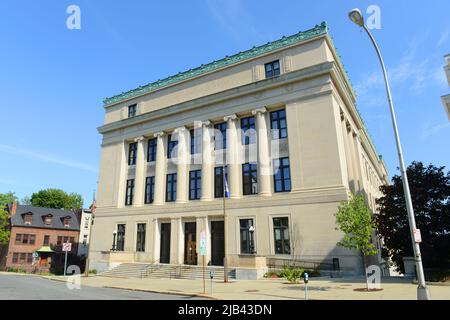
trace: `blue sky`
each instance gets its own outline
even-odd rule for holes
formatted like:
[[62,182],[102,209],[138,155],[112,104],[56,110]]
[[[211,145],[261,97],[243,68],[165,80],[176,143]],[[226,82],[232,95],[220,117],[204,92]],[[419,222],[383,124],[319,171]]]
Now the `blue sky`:
[[[443,56],[450,51],[450,4],[449,0],[419,1],[325,1],[212,0],[170,1],[43,0],[37,1],[3,0],[0,12],[0,98],[1,121],[0,132],[0,192],[14,191],[21,198],[42,188],[55,187],[82,194],[87,205],[97,184],[101,138],[96,129],[103,121],[102,99],[176,73],[314,26],[325,20],[329,25],[336,46],[358,96],[358,105],[377,149],[382,154],[391,174],[397,173],[398,162],[380,69],[369,40],[347,17],[348,10],[358,5],[364,12],[372,3],[381,7],[381,29],[373,31],[383,53],[391,76],[393,93],[406,162],[417,160],[450,168],[450,126],[439,97],[450,92],[443,71]],[[81,30],[66,29],[67,6],[77,4],[81,10]]]

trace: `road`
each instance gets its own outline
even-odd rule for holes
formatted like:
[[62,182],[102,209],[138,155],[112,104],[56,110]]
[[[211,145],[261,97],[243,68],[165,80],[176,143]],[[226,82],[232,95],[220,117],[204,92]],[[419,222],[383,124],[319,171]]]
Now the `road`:
[[0,274],[0,300],[196,300],[200,298],[185,296],[161,294],[155,293],[106,288],[102,288],[83,286],[79,289],[69,289],[65,282],[48,280],[37,276],[19,275],[12,275]]

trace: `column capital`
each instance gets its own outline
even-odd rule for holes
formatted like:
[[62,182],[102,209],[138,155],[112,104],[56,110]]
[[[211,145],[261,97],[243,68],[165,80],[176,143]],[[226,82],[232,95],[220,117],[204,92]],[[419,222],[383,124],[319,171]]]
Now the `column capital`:
[[252,115],[263,114],[267,112],[267,109],[264,107],[260,108],[259,108],[252,110]]
[[173,133],[179,133],[177,134],[182,133],[183,133],[188,129],[184,126],[180,127],[179,127],[173,130]]
[[154,133],[153,136],[155,138],[162,137],[166,134],[165,133],[164,131],[159,131],[161,132]]
[[224,117],[224,121],[232,120],[236,120],[237,119],[237,115],[235,114],[231,114],[233,115],[229,115]]
[[145,138],[144,136],[138,136],[140,137],[136,137],[134,140],[134,142],[140,142],[146,139]]

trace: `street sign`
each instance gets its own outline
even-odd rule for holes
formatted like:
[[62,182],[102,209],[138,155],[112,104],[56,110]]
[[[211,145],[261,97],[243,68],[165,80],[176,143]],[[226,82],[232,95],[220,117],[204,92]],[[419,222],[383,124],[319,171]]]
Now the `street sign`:
[[206,256],[206,232],[204,231],[203,230],[200,234],[200,253],[202,256]]
[[420,229],[415,229],[413,230],[414,238],[415,243],[420,243],[422,242]]
[[33,254],[33,258],[37,259],[39,256],[40,255],[36,252],[33,252],[32,256]]
[[72,243],[70,243],[66,242],[68,243],[63,243],[62,251],[66,252],[70,252],[71,251],[71,247]]

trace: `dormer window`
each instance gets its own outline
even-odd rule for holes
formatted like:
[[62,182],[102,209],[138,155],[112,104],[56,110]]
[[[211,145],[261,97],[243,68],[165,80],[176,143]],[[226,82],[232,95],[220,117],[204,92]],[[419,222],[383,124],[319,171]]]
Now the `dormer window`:
[[25,213],[23,220],[24,218],[24,224],[29,225],[31,225],[32,221],[32,213],[27,213],[26,215]]
[[46,215],[48,216],[44,216],[44,224],[47,225],[51,225],[52,223],[52,215]]
[[64,218],[63,219],[63,223],[64,227],[70,227],[70,222],[71,218],[68,216]]

